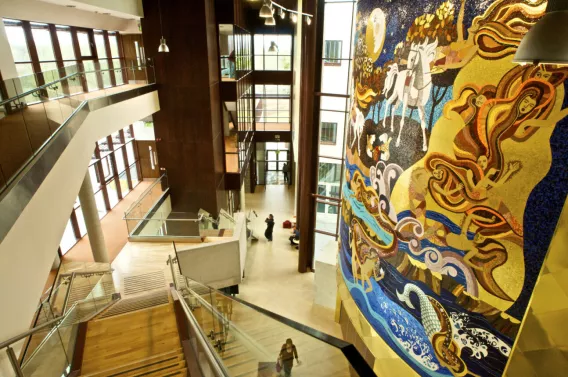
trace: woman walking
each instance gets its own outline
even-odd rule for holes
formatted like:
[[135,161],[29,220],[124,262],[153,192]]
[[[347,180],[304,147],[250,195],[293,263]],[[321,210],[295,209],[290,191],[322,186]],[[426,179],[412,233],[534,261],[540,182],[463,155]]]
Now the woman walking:
[[265,221],[267,225],[267,227],[264,234],[267,239],[269,242],[272,241],[272,237],[274,225],[275,224],[273,215],[271,213],[268,218]]
[[301,363],[298,359],[298,354],[295,346],[289,337],[284,345],[283,343],[279,356],[279,361],[281,365],[284,372],[284,377],[290,377],[294,358],[296,359],[298,365]]

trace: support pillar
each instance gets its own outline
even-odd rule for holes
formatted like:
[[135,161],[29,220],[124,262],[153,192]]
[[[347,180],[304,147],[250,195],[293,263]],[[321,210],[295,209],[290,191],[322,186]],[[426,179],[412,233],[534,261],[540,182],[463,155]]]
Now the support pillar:
[[93,255],[94,261],[100,263],[109,263],[109,260],[103,233],[94,196],[94,192],[89,172],[88,170],[79,191],[79,198],[90,244]]

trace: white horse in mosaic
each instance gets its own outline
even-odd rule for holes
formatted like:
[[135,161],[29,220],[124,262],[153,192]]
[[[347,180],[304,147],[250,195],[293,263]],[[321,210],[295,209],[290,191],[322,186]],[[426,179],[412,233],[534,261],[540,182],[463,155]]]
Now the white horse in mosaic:
[[397,63],[390,65],[385,82],[385,93],[393,93],[387,98],[385,114],[383,121],[383,127],[386,127],[386,119],[391,108],[391,132],[394,132],[394,113],[402,103],[402,115],[398,137],[396,143],[396,147],[400,146],[400,140],[406,117],[406,111],[409,106],[417,107],[420,119],[423,136],[423,151],[427,151],[426,129],[425,112],[424,108],[430,97],[432,82],[430,70],[430,64],[435,58],[436,50],[438,43],[436,40],[430,44],[427,39],[424,43],[412,43],[407,62],[407,69],[399,71]]

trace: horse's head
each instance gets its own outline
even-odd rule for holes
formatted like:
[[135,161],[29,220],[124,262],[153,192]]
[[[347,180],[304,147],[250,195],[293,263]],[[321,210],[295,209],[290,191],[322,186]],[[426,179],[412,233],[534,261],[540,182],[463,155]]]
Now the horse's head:
[[386,94],[389,89],[393,86],[395,79],[395,77],[398,72],[398,67],[396,63],[394,63],[389,66],[388,67],[385,79],[384,89],[383,90],[383,94]]
[[425,65],[429,65],[435,58],[436,54],[436,49],[438,45],[437,38],[431,43],[429,43],[428,37],[423,43],[419,43],[413,42],[409,53],[408,58],[407,68],[410,70],[415,70],[419,64]]

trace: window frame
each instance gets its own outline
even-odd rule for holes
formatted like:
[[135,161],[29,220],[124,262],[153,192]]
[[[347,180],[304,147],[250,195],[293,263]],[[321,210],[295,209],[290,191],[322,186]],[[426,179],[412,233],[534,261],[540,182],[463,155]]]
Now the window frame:
[[[324,43],[324,55],[322,59],[324,65],[329,66],[341,66],[342,56],[342,40],[325,40]],[[329,51],[328,42],[331,46],[332,43],[337,43],[337,55],[333,57],[329,57]]]
[[[320,131],[320,144],[327,145],[336,145],[337,143],[337,129],[338,123],[336,122],[321,122]],[[333,136],[333,140],[324,140],[324,124],[327,125],[333,125],[333,132],[332,130]],[[328,130],[327,128],[326,131]]]

